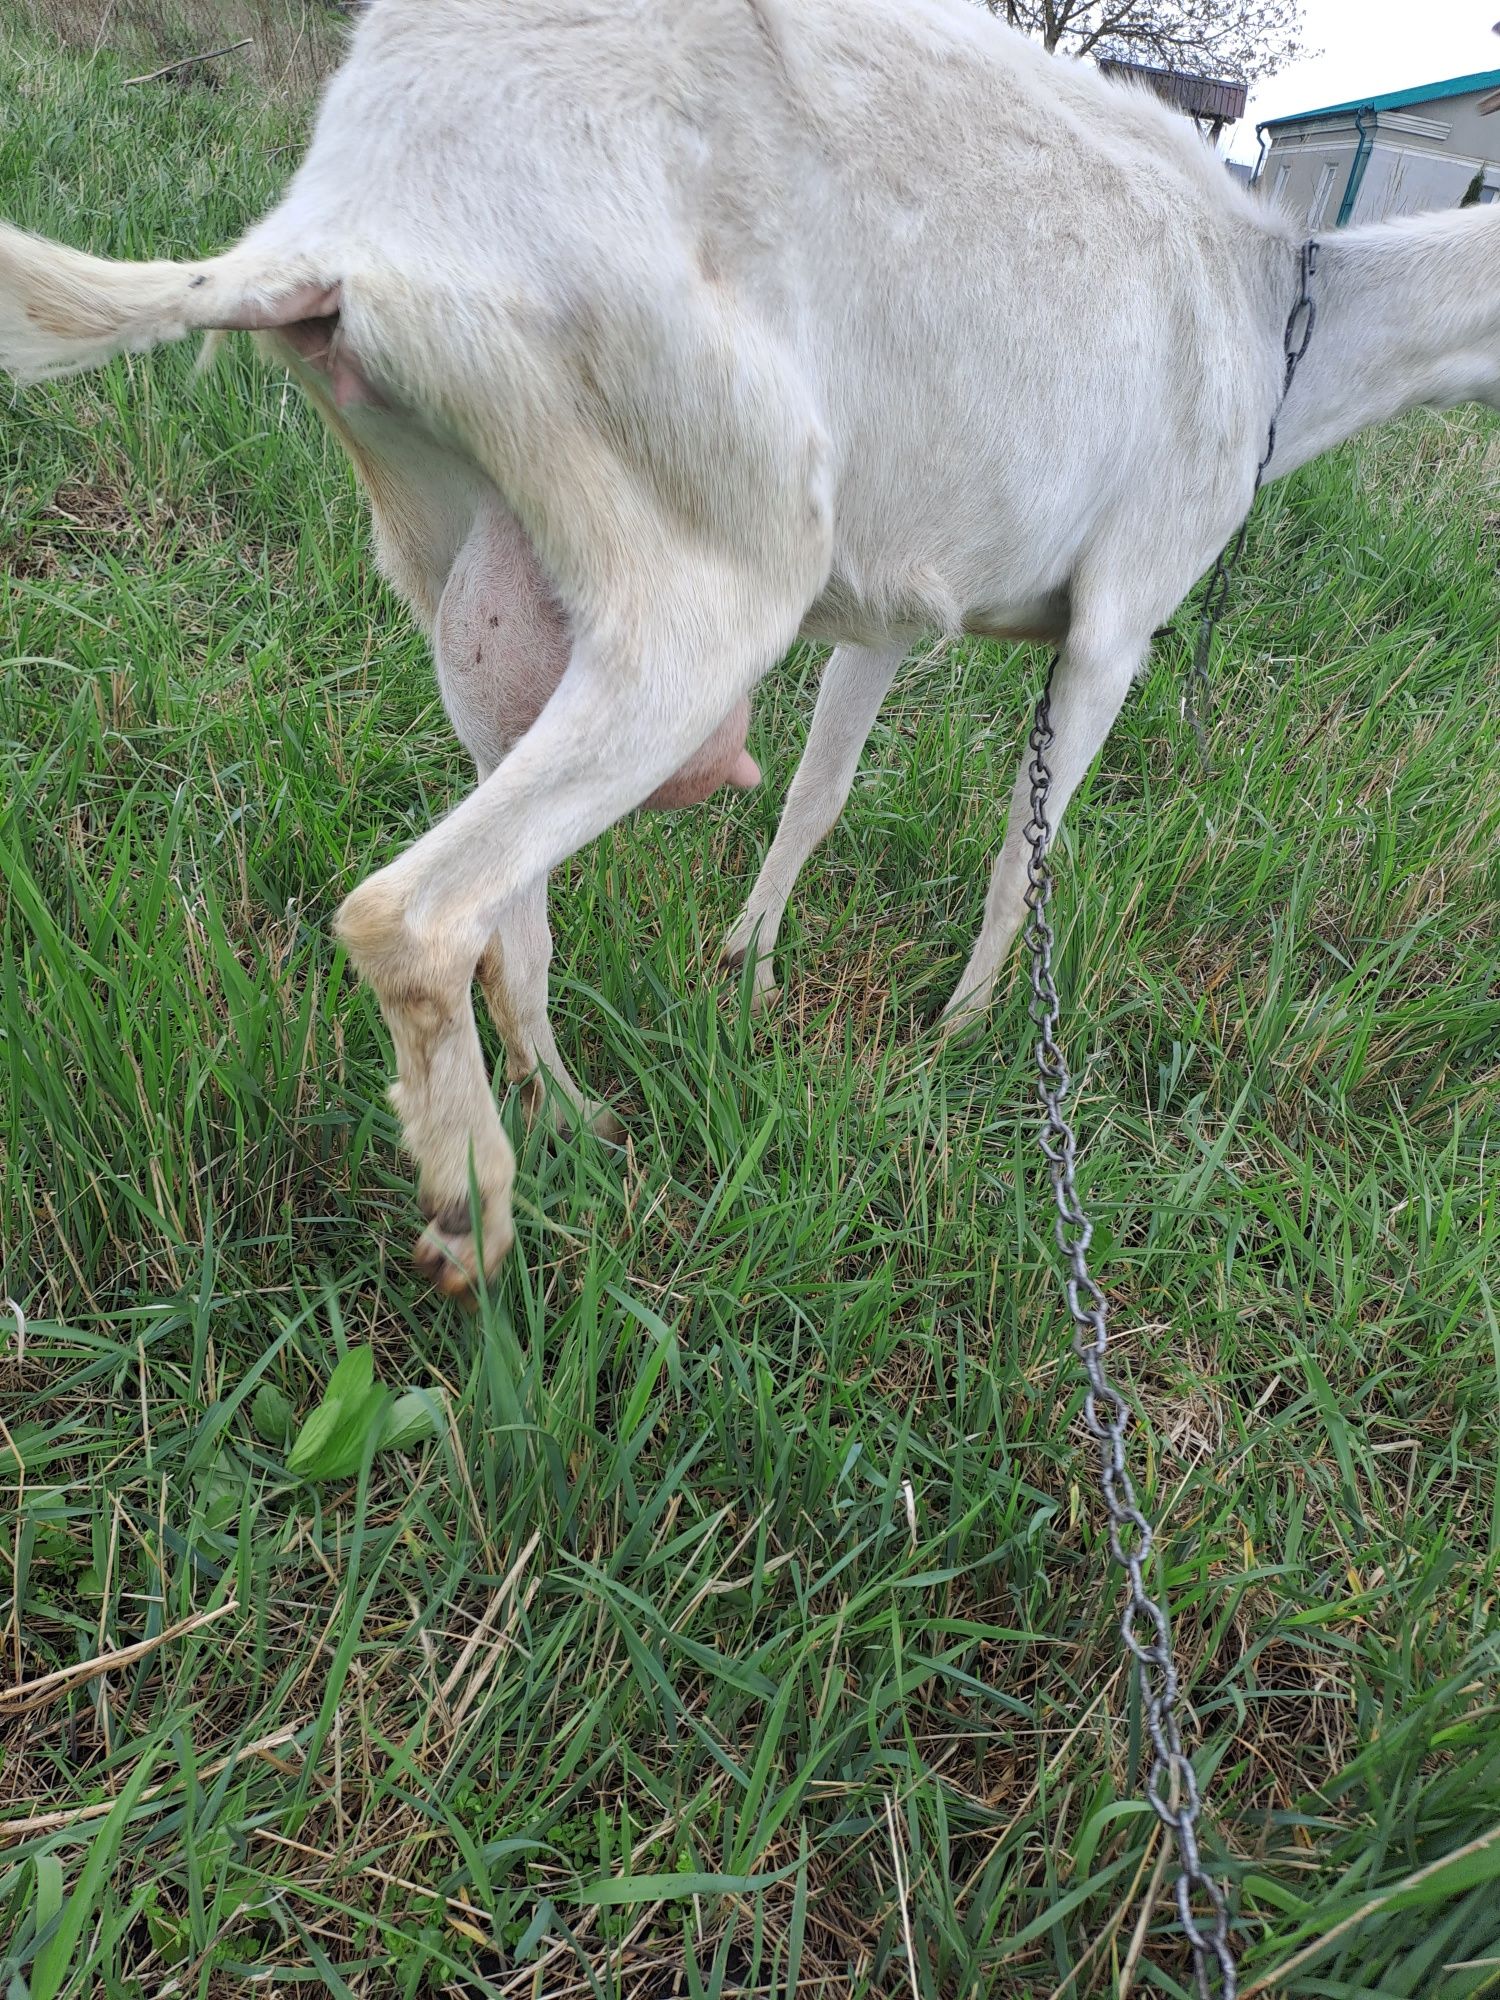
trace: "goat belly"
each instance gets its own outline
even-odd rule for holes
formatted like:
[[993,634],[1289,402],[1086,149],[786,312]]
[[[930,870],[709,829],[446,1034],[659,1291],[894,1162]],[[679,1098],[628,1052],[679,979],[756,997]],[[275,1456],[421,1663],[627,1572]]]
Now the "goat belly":
[[[572,647],[567,619],[520,524],[496,501],[482,507],[448,577],[438,608],[433,640],[440,690],[455,731],[482,770],[493,769],[536,719],[564,673]],[[662,810],[699,803],[722,786],[746,789],[757,784],[761,773],[745,747],[750,705],[742,699],[687,761],[642,803]]]

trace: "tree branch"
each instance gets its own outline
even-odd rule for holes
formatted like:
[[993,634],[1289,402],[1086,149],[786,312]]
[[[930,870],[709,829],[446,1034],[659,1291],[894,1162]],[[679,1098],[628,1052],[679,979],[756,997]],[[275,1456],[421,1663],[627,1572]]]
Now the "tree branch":
[[1011,25],[1037,37],[1050,49],[1064,48],[1074,55],[1153,63],[1194,73],[1228,77],[1247,83],[1308,53],[1301,34],[1303,0],[984,0],[991,13],[1003,13]]
[[158,79],[197,62],[204,62],[252,45],[254,38],[245,38],[235,44],[178,59],[154,71],[122,80],[121,87],[127,87]]

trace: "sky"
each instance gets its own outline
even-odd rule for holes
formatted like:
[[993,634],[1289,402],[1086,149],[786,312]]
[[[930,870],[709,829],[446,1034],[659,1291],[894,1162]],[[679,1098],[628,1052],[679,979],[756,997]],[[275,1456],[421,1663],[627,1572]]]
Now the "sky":
[[1377,95],[1462,74],[1500,69],[1500,38],[1490,32],[1500,15],[1500,0],[1304,0],[1305,41],[1324,52],[1263,82],[1252,91],[1245,119],[1235,130],[1229,149],[1232,158],[1254,161],[1258,152],[1255,122],[1352,98]]

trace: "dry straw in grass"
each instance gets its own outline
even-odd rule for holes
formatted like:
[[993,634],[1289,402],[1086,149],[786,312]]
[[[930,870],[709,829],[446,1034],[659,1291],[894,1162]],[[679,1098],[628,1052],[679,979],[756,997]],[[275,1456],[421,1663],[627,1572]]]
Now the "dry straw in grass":
[[[19,0],[20,25],[92,56],[108,51],[145,73],[134,81],[159,81],[163,88],[206,83],[215,88],[232,79],[253,80],[258,87],[299,96],[314,91],[337,61],[343,44],[342,21],[350,9],[328,0],[166,0]],[[215,60],[196,60],[207,52],[218,52]]]

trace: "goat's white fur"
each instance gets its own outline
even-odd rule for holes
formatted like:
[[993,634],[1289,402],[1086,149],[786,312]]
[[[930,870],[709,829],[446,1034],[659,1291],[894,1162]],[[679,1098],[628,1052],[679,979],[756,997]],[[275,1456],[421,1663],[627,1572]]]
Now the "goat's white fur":
[[[451,1290],[493,1267],[509,1241],[513,1159],[495,1113],[472,1016],[470,985],[480,964],[513,1067],[550,1066],[578,1115],[594,1111],[563,1071],[546,1024],[546,872],[653,790],[798,635],[838,641],[784,821],[729,945],[767,957],[797,869],[841,808],[866,734],[904,649],[921,633],[965,630],[1056,639],[1053,824],[1102,743],[1158,622],[1171,611],[1243,515],[1281,376],[1281,332],[1295,289],[1297,238],[1282,216],[1237,188],[1189,125],[1148,96],[1043,51],[960,0],[511,0],[375,0],[326,96],[310,151],[283,201],[228,254],[196,266],[111,264],[0,232],[0,362],[23,376],[60,372],[199,327],[274,323],[278,308],[336,286],[342,336],[392,407],[342,412],[309,380],[368,484],[383,565],[427,625],[476,506],[503,505],[528,534],[575,635],[569,669],[537,722],[462,805],[347,899],[338,927],[378,995],[398,1053],[396,1099],[433,1221],[421,1255]],[[1325,239],[1317,337],[1283,415],[1273,475],[1417,401],[1500,400],[1500,212],[1478,211]],[[949,1012],[962,1019],[983,1008],[1022,911],[1021,778],[976,946]],[[482,1250],[469,1233],[470,1171],[481,1208]]]

